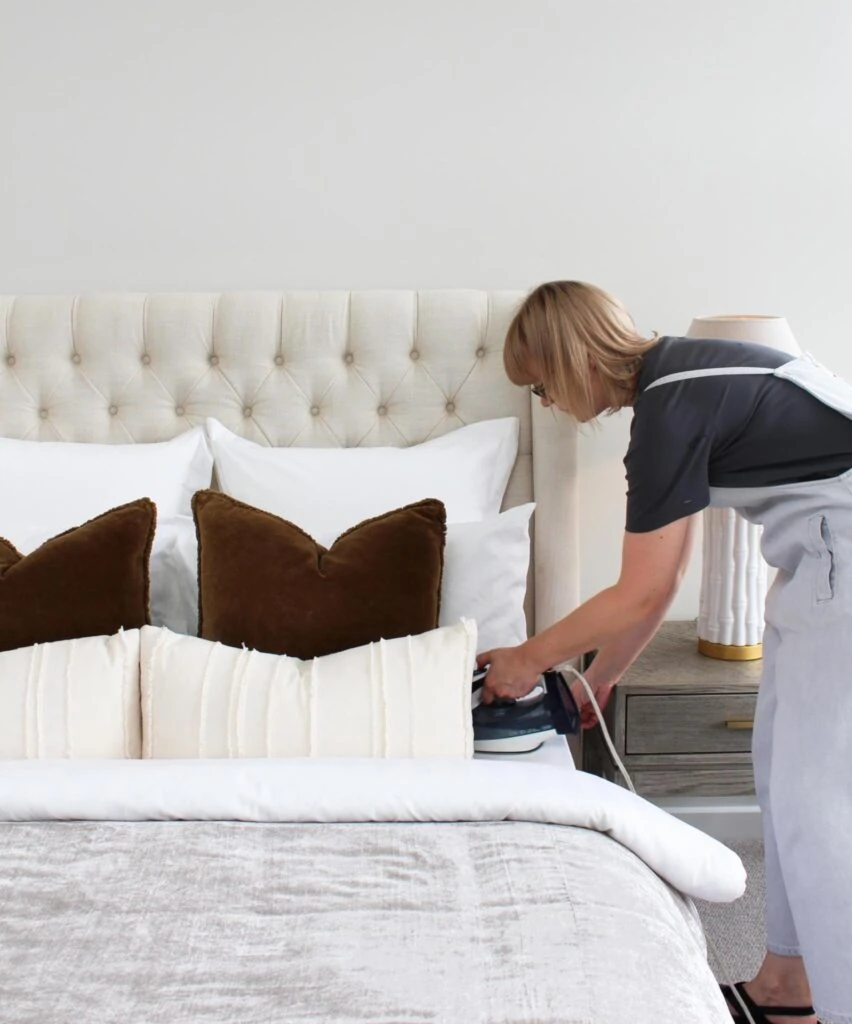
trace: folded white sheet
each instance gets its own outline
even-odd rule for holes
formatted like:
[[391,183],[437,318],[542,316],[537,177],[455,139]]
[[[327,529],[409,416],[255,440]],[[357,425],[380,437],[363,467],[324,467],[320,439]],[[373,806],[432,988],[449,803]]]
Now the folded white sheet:
[[632,851],[667,882],[686,895],[722,903],[738,898],[745,889],[745,871],[738,856],[719,842],[628,791],[595,776],[546,766],[470,761],[339,759],[225,760],[189,759],[149,761],[75,761],[37,760],[0,762],[0,821],[67,820],[217,820],[263,822],[442,822],[529,821],[590,828],[607,834]]

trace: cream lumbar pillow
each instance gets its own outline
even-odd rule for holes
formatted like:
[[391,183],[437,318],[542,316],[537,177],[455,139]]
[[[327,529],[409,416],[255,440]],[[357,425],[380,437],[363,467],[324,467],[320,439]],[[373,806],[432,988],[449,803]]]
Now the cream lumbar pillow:
[[99,636],[40,644],[0,653],[0,758],[141,758],[141,721],[139,701],[139,629],[121,631],[112,636]]
[[469,619],[414,636],[378,642],[307,661],[228,646],[198,638],[178,635],[163,627],[143,627],[141,641],[141,686],[143,758],[369,757],[471,758],[472,754],[471,682],[476,650],[476,625]]

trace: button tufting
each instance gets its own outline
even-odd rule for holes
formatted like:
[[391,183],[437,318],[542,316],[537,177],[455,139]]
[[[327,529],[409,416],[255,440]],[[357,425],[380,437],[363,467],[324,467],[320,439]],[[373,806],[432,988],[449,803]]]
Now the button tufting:
[[318,406],[315,405],[311,407],[310,411],[311,415],[315,417],[319,415],[320,414],[320,410]]
[[110,405],[109,409],[109,413],[112,417],[113,416],[117,415],[118,411],[118,407],[114,405]]
[[243,414],[245,418],[251,418],[253,414],[253,410],[251,406],[246,406],[243,410]]
[[76,352],[72,354],[71,359],[72,363],[76,364],[80,364],[81,360],[80,354]]
[[283,366],[284,362],[284,358],[282,354],[275,355],[274,361],[275,365],[279,366]]
[[387,413],[387,407],[384,405],[380,405],[377,410],[378,416],[385,416]]
[[346,364],[351,365],[354,361],[354,356],[350,351],[345,354],[344,360]]
[[175,412],[176,416],[181,417],[185,416],[185,409],[182,405],[175,406]]
[[16,357],[10,354],[6,358],[6,362],[8,366],[14,366],[16,362]]
[[477,358],[482,358],[486,355],[486,351],[484,347],[480,346],[480,347],[476,349],[476,353]]
[[455,412],[456,407],[454,401],[449,401],[446,405],[446,410],[449,414]]
[[141,363],[144,365],[150,365],[151,361],[151,356],[146,353],[141,356]]
[[219,363],[219,357],[215,354],[211,354],[209,358],[209,364],[212,366],[217,366]]
[[48,410],[43,408],[39,410],[39,415],[41,419],[47,419],[48,417]]
[[420,353],[418,349],[415,348],[410,351],[410,358],[415,361],[420,358]]

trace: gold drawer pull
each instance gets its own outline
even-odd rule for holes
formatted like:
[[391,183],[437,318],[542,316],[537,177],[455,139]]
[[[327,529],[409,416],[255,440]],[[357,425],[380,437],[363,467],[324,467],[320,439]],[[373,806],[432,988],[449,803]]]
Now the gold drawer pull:
[[726,728],[730,730],[751,730],[754,726],[754,719],[748,719],[732,718],[725,721]]

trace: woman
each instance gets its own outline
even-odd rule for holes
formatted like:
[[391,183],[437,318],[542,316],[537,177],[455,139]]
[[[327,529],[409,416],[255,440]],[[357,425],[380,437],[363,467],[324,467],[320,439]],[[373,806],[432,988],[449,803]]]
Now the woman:
[[[737,985],[757,1024],[816,1024],[817,1018],[826,1024],[852,1024],[852,684],[852,445],[852,389],[813,362],[753,344],[641,337],[617,302],[596,287],[576,282],[553,282],[533,290],[516,315],[505,340],[504,361],[509,378],[582,423],[627,406],[633,409],[630,443],[625,460],[628,489],[621,572],[617,583],[588,600],[564,619],[518,646],[484,652],[478,663],[489,666],[484,699],[523,696],[532,689],[542,671],[592,649],[599,651],[587,675],[600,705],[658,628],[678,587],[689,558],[695,514],[710,504],[735,507],[749,520],[763,525],[763,555],[779,572],[767,598],[762,681],[752,744],[756,786],[765,826],[767,953],[755,979]],[[734,1019],[744,1019],[731,991],[725,991]],[[582,710],[585,727],[596,720],[587,703]]]

